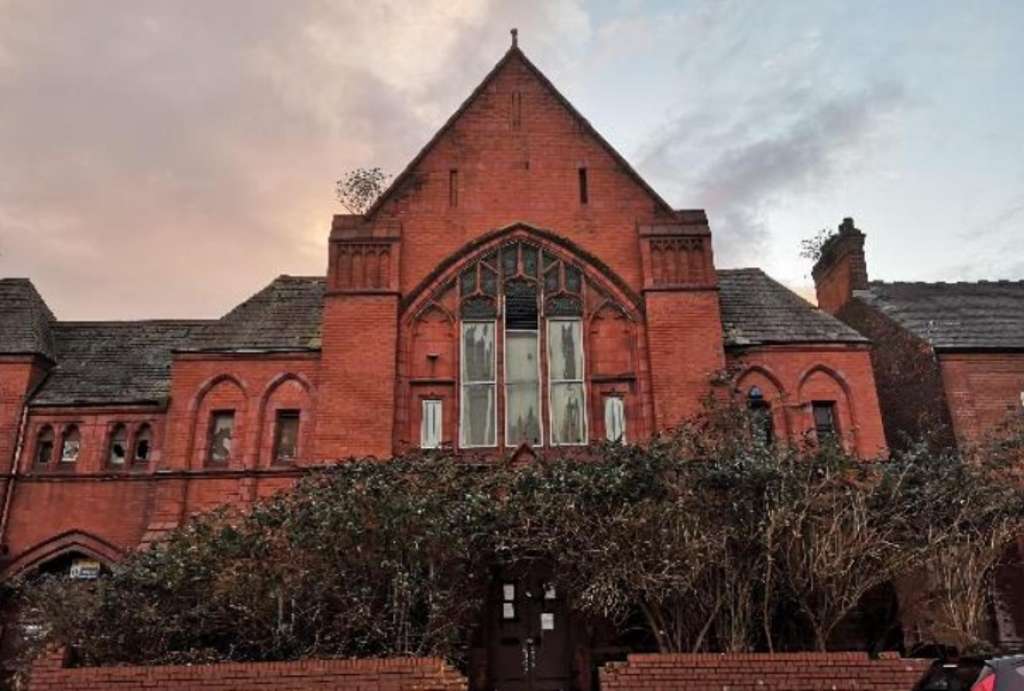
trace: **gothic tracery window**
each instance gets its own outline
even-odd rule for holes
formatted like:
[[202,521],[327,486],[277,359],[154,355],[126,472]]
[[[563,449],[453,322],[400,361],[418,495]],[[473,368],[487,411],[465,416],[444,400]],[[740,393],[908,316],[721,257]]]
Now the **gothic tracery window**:
[[584,277],[581,269],[542,249],[526,242],[512,242],[494,250],[462,271],[458,283],[460,327],[460,446],[467,447],[517,446],[521,443],[563,445],[586,444],[588,440],[583,338]]

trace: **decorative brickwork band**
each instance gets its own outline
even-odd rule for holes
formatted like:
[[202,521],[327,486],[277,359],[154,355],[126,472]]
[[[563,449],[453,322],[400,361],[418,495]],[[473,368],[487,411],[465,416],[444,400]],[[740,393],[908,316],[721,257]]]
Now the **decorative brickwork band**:
[[692,232],[687,226],[656,226],[641,228],[641,246],[644,269],[644,287],[649,290],[713,288],[717,282],[713,261],[709,234]]
[[705,260],[703,248],[703,240],[699,238],[662,238],[650,240],[651,264],[651,279],[655,286],[672,286],[692,284],[704,284],[709,281],[710,268]]
[[329,285],[331,291],[357,292],[370,291],[397,291],[397,254],[393,240],[375,241],[332,241],[331,246]]

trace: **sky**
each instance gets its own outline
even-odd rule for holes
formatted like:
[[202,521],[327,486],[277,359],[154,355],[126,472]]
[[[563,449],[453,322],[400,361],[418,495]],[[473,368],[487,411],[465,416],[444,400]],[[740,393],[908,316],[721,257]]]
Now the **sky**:
[[790,286],[808,293],[810,264],[799,256],[800,240],[851,215],[867,236],[868,271],[873,280],[1024,279],[1024,2],[729,1],[703,2],[612,0],[353,2],[306,0],[96,0],[92,2],[0,0],[0,276],[29,276],[60,319],[216,318],[280,274],[323,274],[331,214],[343,211],[333,196],[334,180],[357,166],[399,172],[507,50],[510,27],[518,27],[520,47],[673,207],[708,209],[718,267],[759,266]]

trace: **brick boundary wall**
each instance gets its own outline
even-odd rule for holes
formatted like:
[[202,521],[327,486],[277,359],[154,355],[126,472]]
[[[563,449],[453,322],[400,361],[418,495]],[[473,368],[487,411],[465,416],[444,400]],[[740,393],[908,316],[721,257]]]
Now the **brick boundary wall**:
[[646,654],[629,656],[626,662],[609,663],[600,671],[601,691],[652,691],[666,689],[685,689],[694,691],[910,691],[930,667],[931,660],[902,658],[894,653],[883,653],[879,659],[871,659],[864,653],[849,652],[845,653]]
[[467,679],[439,658],[405,658],[338,660],[323,659],[282,662],[226,663],[200,665],[97,667],[70,668],[65,666],[66,657],[62,651],[52,651],[39,658],[33,665],[27,691],[62,691],[67,690],[96,691],[108,689],[200,689],[204,691],[230,691],[256,688],[261,690],[294,691],[305,689],[334,689],[351,691],[466,691]]

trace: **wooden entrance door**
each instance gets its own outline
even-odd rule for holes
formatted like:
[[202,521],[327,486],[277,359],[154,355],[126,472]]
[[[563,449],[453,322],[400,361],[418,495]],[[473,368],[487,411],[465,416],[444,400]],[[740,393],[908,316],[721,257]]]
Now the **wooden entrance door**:
[[532,568],[528,570],[504,573],[496,580],[490,601],[490,676],[495,691],[570,691],[571,663],[568,611],[563,594],[553,586],[544,569]]

